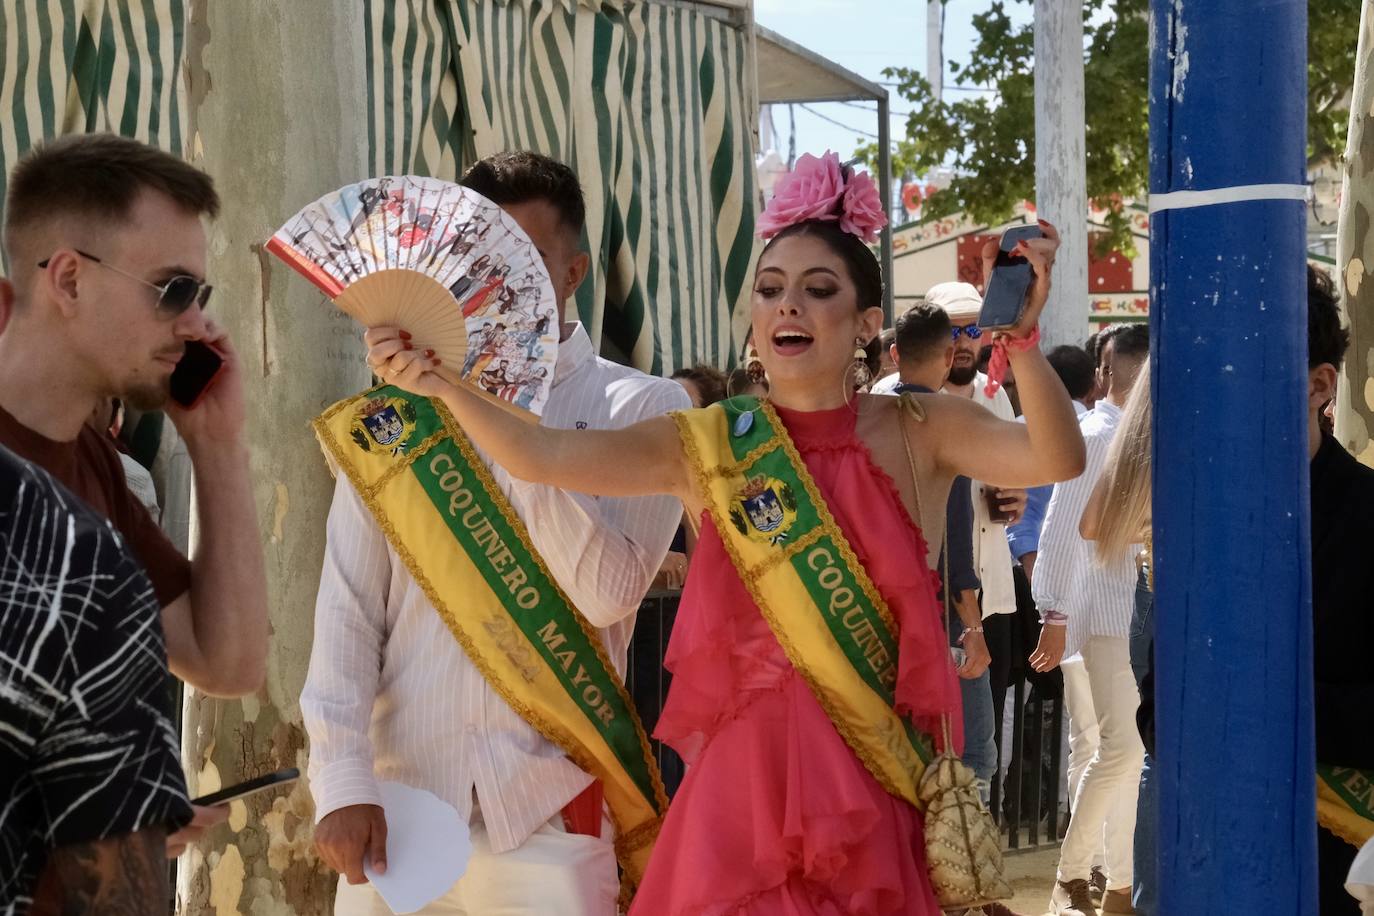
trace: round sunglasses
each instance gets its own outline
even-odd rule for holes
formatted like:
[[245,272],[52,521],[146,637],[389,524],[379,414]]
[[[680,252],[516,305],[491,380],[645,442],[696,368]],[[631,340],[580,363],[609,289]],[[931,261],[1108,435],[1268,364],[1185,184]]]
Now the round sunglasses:
[[[195,304],[201,309],[205,309],[213,287],[190,275],[175,275],[160,285],[148,281],[104,262],[100,258],[79,249],[74,249],[78,255],[120,275],[158,291],[157,309],[168,316],[178,316]],[[46,269],[50,262],[50,257],[38,263],[39,269]]]

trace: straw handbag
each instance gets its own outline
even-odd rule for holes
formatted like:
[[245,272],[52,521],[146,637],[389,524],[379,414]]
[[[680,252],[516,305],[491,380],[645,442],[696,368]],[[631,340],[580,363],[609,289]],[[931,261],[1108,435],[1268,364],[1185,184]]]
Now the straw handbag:
[[[941,716],[944,749],[927,767],[918,786],[918,795],[925,806],[925,848],[930,880],[939,905],[946,909],[969,908],[1012,897],[1012,890],[1004,876],[1000,833],[979,795],[974,772],[951,753],[950,716],[946,713]],[[906,433],[906,417],[909,412],[918,422],[924,421],[924,412],[915,399],[904,394],[900,413],[903,436],[918,501],[920,497],[917,470]],[[948,585],[948,549],[944,553],[944,630],[947,643],[950,600]]]

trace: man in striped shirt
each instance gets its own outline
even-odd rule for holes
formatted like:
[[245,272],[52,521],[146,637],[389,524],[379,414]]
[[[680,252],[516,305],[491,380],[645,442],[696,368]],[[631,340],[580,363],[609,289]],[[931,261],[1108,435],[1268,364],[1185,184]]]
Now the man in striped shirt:
[[[603,823],[599,838],[568,831],[561,811],[593,781],[500,697],[464,652],[344,475],[340,474],[330,516],[310,669],[300,703],[311,744],[309,774],[317,811],[316,845],[326,863],[341,873],[336,914],[390,914],[363,874],[364,858],[384,872],[387,829],[377,781],[391,780],[429,791],[453,806],[471,825],[474,853],[462,878],[425,912],[612,915],[619,887],[609,825]],[[529,530],[532,542],[567,596],[598,632],[621,677],[636,610],[658,570],[681,517],[681,505],[671,497],[595,498],[511,479],[499,466],[492,475]],[[462,182],[504,208],[535,242],[564,305],[586,276],[590,258],[579,248],[585,209],[577,177],[565,165],[532,153],[504,153],[474,165]],[[600,359],[581,323],[564,323],[551,392],[541,419],[545,425],[582,429],[618,428],[691,405],[682,387]],[[462,596],[453,596],[451,608],[462,613]]]
[[1098,916],[1088,892],[1094,854],[1105,844],[1108,889],[1103,899],[1102,913],[1132,913],[1131,901],[1133,833],[1139,779],[1144,749],[1134,723],[1140,695],[1130,665],[1128,640],[1136,578],[1132,555],[1104,566],[1097,563],[1088,544],[1078,533],[1080,518],[1101,472],[1124,406],[1149,351],[1147,326],[1131,325],[1114,332],[1103,346],[1099,371],[1107,394],[1079,423],[1085,439],[1087,463],[1079,478],[1056,485],[1042,530],[1032,587],[1044,626],[1031,664],[1038,672],[1056,668],[1066,653],[1081,653],[1099,733],[1099,745],[1082,778],[1073,806],[1073,816],[1064,841],[1050,909],[1060,916]]

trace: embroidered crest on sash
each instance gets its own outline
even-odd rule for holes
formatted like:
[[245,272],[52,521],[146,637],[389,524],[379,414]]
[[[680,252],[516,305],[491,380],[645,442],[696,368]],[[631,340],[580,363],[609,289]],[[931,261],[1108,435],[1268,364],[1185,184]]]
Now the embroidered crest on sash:
[[393,397],[375,397],[362,402],[356,412],[350,432],[353,440],[363,451],[371,451],[374,445],[390,451],[392,455],[402,454],[416,419],[416,411],[412,404],[402,399]]
[[738,531],[751,539],[777,545],[783,543],[787,538],[788,529],[795,523],[797,516],[797,502],[795,494],[787,483],[771,477],[755,476],[747,480],[741,490],[736,493],[729,511],[730,519]]

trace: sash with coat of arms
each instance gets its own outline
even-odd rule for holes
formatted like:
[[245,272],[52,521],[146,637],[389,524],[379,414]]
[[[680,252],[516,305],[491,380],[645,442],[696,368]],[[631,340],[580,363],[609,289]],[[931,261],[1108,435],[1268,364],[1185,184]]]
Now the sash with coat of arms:
[[573,762],[600,781],[616,834],[615,845],[627,896],[641,878],[668,804],[666,794],[643,727],[623,684],[605,654],[599,635],[568,599],[533,546],[523,523],[443,404],[387,385],[330,406],[313,425],[331,465],[347,476],[391,545],[464,651],[500,696],[538,732],[566,752]]
[[1319,825],[1358,849],[1374,837],[1374,771],[1347,767],[1332,766],[1319,763],[1317,767],[1317,812]]
[[673,414],[704,500],[731,562],[795,669],[801,674],[842,737],[887,792],[922,809],[917,789],[927,764],[934,758],[933,742],[894,710],[898,653],[896,627],[890,610],[836,522],[776,412],[768,403],[742,396],[701,409]]

